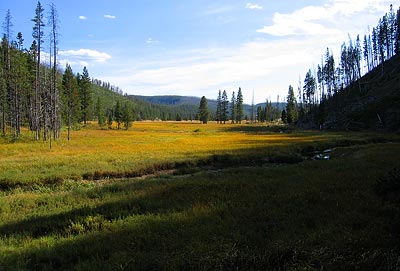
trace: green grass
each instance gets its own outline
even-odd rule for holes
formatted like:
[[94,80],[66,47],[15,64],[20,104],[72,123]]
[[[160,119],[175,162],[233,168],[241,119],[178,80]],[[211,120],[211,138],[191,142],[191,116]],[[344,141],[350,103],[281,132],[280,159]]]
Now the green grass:
[[[260,270],[399,270],[400,221],[398,194],[398,177],[400,145],[392,135],[342,134],[313,134],[297,132],[282,135],[263,127],[247,128],[241,130],[221,132],[221,138],[238,137],[237,133],[248,135],[248,147],[232,150],[212,153],[205,164],[194,164],[202,169],[186,175],[167,175],[146,179],[123,178],[94,181],[65,179],[53,184],[34,183],[0,192],[0,270]],[[301,156],[326,147],[335,147],[331,160],[288,163],[283,157],[281,163],[270,163],[270,157]],[[203,138],[218,137],[207,130],[207,126],[201,126],[199,133]],[[173,133],[187,134],[178,126]],[[260,137],[270,145],[258,144]]]

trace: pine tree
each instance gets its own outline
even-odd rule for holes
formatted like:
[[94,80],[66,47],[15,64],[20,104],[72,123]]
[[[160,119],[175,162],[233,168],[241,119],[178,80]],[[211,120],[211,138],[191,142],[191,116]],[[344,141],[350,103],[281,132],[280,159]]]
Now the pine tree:
[[101,128],[104,127],[106,119],[105,118],[103,104],[100,97],[97,98],[96,108],[95,106],[97,121],[98,119],[98,123]]
[[305,99],[303,99],[303,103],[304,101],[308,107],[309,107],[314,104],[314,98],[316,87],[316,80],[312,74],[310,68],[305,77],[304,82],[303,90],[304,90]]
[[293,88],[291,85],[289,87],[287,99],[286,112],[286,122],[289,124],[293,123],[297,120],[296,101],[296,100]]
[[205,96],[204,95],[201,99],[199,107],[199,109],[198,113],[199,119],[203,124],[207,124],[209,116],[208,104],[207,100]]
[[217,102],[216,115],[216,119],[217,123],[220,123],[222,119],[222,95],[221,90],[219,90],[217,98]]
[[235,123],[237,114],[236,99],[235,93],[233,90],[230,106],[230,118],[232,123]]
[[114,114],[113,109],[109,109],[107,113],[107,121],[108,129],[112,129],[112,127],[114,119]]
[[88,71],[86,67],[84,67],[83,70],[82,75],[79,76],[78,87],[79,85],[79,91],[81,102],[82,120],[85,125],[87,122],[90,118],[91,113],[92,95],[91,82]]
[[236,118],[237,123],[241,123],[243,119],[244,115],[243,102],[243,97],[241,88],[239,86],[238,94],[237,92],[236,109],[236,114],[237,120]]
[[229,109],[229,103],[227,93],[225,89],[222,94],[221,101],[221,121],[225,124],[228,119]]
[[73,124],[77,122],[80,118],[80,107],[79,96],[77,86],[77,82],[72,70],[71,66],[67,64],[63,77],[62,84],[63,88],[64,102],[64,115],[66,119],[67,126],[68,132],[68,140],[70,140],[70,132]]
[[121,125],[123,121],[123,114],[121,106],[119,101],[117,101],[115,106],[114,113],[114,119],[117,123],[117,129],[119,130]]
[[130,127],[132,122],[132,116],[131,109],[128,104],[129,103],[125,103],[122,113],[123,123],[124,123],[124,127],[127,131]]

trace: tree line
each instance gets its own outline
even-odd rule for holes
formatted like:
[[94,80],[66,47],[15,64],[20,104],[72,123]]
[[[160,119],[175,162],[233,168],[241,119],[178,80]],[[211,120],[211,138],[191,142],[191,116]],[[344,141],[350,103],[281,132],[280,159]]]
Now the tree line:
[[118,94],[122,94],[122,90],[108,83],[90,78],[88,70],[84,67],[82,73],[74,74],[70,65],[66,65],[64,72],[59,69],[57,57],[58,51],[59,21],[56,6],[50,3],[48,13],[39,1],[33,14],[32,23],[32,33],[33,41],[29,48],[25,48],[24,37],[20,31],[14,38],[13,31],[12,15],[9,9],[6,13],[3,25],[3,35],[0,46],[0,132],[3,136],[9,134],[15,141],[21,136],[21,127],[28,127],[33,133],[36,140],[53,140],[59,138],[62,125],[66,125],[68,130],[68,139],[70,139],[70,132],[73,127],[80,123],[86,124],[89,120],[97,119],[101,127],[107,126],[111,128],[114,120],[117,124],[117,128],[129,127],[133,119],[134,110],[129,102],[123,104],[119,101],[111,107],[105,108],[102,100],[99,96],[97,101],[93,101],[93,84],[99,85]]
[[216,108],[215,113],[209,112],[207,99],[203,96],[200,102],[198,113],[198,119],[204,123],[211,119],[221,124],[226,124],[227,122],[240,124],[244,120],[248,120],[252,122],[259,122],[259,123],[278,120],[281,116],[281,111],[278,104],[273,105],[272,101],[266,100],[265,106],[258,105],[256,109],[253,103],[251,107],[250,117],[246,114],[243,102],[243,98],[242,89],[239,87],[237,94],[233,91],[230,100],[226,91],[226,90],[220,91],[219,89],[216,101]]
[[[381,18],[376,26],[372,28],[371,33],[365,34],[362,39],[359,34],[354,40],[349,36],[349,41],[342,44],[340,55],[336,65],[335,56],[328,47],[321,58],[321,62],[316,69],[309,69],[306,74],[303,83],[299,82],[297,97],[292,86],[289,87],[286,103],[286,108],[282,112],[282,120],[288,123],[294,123],[315,107],[330,99],[336,94],[343,91],[348,87],[355,84],[362,92],[362,86],[359,79],[365,74],[376,68],[380,67],[382,75],[384,74],[383,62],[400,53],[400,7],[396,12],[393,8],[390,4],[390,10]],[[322,124],[324,118],[322,110],[318,121]]]

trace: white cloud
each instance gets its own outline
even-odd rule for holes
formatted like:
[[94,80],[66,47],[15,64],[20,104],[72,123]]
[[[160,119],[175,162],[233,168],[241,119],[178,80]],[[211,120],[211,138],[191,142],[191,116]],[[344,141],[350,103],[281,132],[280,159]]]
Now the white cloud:
[[82,15],[78,17],[80,20],[87,20],[87,17]]
[[246,6],[247,9],[251,9],[262,10],[263,8],[263,7],[257,4],[249,3],[247,3]]
[[127,93],[148,95],[163,94],[194,95],[200,96],[204,95],[208,98],[215,99],[218,89],[225,89],[230,92],[236,90],[242,86],[246,102],[250,103],[253,89],[255,91],[256,101],[261,102],[271,96],[275,101],[277,93],[286,92],[290,82],[283,80],[279,82],[278,78],[287,77],[293,78],[296,82],[300,71],[304,70],[304,66],[310,65],[310,56],[319,56],[319,48],[314,47],[315,39],[303,47],[304,43],[293,40],[277,41],[262,41],[246,43],[239,48],[221,48],[193,50],[184,52],[177,52],[168,56],[168,60],[156,60],[147,62],[127,64],[126,70],[115,71],[115,75],[101,78],[106,81],[117,82]]
[[150,39],[149,37],[146,41],[147,44],[152,44],[159,43],[159,41],[158,40],[154,40],[154,39],[150,37]]
[[[383,0],[330,0],[320,6],[307,6],[287,14],[275,13],[273,17],[273,25],[265,26],[261,29],[257,30],[257,32],[269,34],[275,36],[312,35],[338,35],[350,32],[345,30],[360,26],[365,27],[365,20],[368,15],[376,15],[388,10],[391,1]],[[358,17],[357,14],[362,14],[362,17]]]
[[81,49],[77,50],[71,50],[59,51],[60,64],[61,63],[69,63],[72,67],[73,63],[81,66],[92,66],[96,64],[94,63],[104,63],[108,61],[106,60],[112,59],[110,55],[106,53],[97,51],[96,50],[86,49]]
[[103,16],[105,17],[103,18],[112,19],[116,19],[116,16],[107,14]]

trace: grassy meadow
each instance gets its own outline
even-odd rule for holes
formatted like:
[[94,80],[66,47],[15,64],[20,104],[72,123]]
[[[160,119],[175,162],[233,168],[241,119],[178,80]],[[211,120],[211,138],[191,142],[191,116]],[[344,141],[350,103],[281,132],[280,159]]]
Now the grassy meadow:
[[[295,131],[282,126],[200,124],[187,122],[136,122],[129,131],[100,130],[93,124],[72,133],[72,138],[69,142],[64,138],[54,142],[50,150],[48,142],[36,142],[27,135],[18,142],[10,142],[5,138],[0,139],[0,270],[350,270],[400,270],[400,244],[400,136],[393,134]],[[330,160],[311,160],[316,153],[329,149]]]

